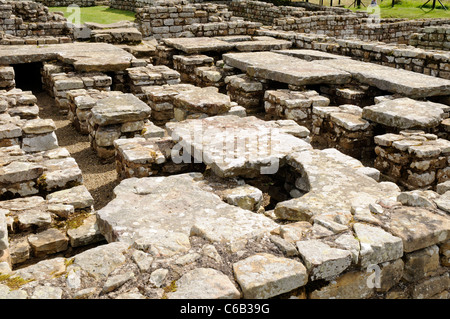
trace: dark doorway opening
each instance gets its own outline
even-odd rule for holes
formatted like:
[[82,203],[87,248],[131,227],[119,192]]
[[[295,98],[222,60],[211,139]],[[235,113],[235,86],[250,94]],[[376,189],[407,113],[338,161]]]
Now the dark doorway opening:
[[42,62],[35,62],[33,63],[20,64],[10,65],[14,68],[15,74],[16,89],[17,87],[25,91],[31,91],[34,93],[42,91],[42,83],[41,76]]

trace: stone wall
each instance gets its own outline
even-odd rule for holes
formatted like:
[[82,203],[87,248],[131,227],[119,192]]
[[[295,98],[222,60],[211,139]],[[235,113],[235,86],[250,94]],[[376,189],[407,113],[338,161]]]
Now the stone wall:
[[354,13],[347,9],[316,6],[302,2],[303,7],[283,6],[275,6],[269,3],[245,0],[233,0],[229,6],[230,11],[236,16],[242,17],[248,20],[253,21],[261,22],[267,25],[272,25],[279,30],[321,34],[338,37],[356,37],[363,40],[382,41],[386,42],[407,43],[410,35],[423,27],[438,25],[444,25],[449,23],[449,19],[404,20],[402,19],[382,19],[379,24],[375,24],[374,19],[369,18],[368,13]]
[[304,17],[325,15],[336,14],[355,15],[352,11],[342,8],[316,6],[312,4],[301,2],[302,6],[276,6],[273,4],[264,2],[247,0],[234,0],[229,3],[229,8],[233,13],[234,16],[242,17],[249,20],[261,22],[268,25],[276,24],[275,23],[277,19],[283,19],[287,17],[297,17],[299,18]]
[[188,27],[200,24],[230,21],[232,14],[228,10],[226,5],[219,5],[207,3],[193,4],[184,1],[170,2],[163,2],[159,1],[153,6],[148,6],[136,9],[136,22],[139,26],[140,30],[144,36],[154,35],[156,39],[171,37],[177,37],[186,31],[190,31]]
[[77,5],[81,7],[85,7],[94,6],[95,4],[95,0],[33,0],[36,2],[41,3],[46,6],[49,7],[65,7],[71,5]]
[[450,24],[448,25],[426,27],[419,30],[415,33],[411,34],[408,44],[419,48],[435,50],[450,50]]
[[356,39],[338,39],[324,35],[310,34],[268,30],[258,30],[257,35],[263,35],[272,36],[285,39],[289,39],[294,42],[296,47],[304,49],[312,49],[351,57],[358,60],[369,62],[412,71],[446,79],[450,79],[450,58],[446,55],[439,52],[431,51],[412,47],[405,44],[398,45],[379,42],[373,42]]
[[73,34],[73,30],[68,26],[65,18],[58,14],[49,12],[48,8],[39,3],[27,1],[6,1],[2,0],[0,3],[0,34],[20,37],[35,36],[70,36]]

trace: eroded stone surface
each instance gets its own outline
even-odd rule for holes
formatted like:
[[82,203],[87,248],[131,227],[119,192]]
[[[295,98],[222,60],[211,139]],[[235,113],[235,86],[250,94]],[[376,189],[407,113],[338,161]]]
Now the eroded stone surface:
[[229,279],[229,278],[219,271],[211,268],[197,268],[185,274],[176,282],[177,288],[175,292],[167,294],[169,299],[237,299],[240,297],[240,293]]
[[257,254],[233,264],[233,268],[236,279],[243,291],[244,298],[255,299],[261,299],[273,297],[305,285],[308,279],[305,267],[300,263],[294,260],[278,257],[268,254]]
[[261,174],[275,174],[284,163],[286,155],[295,149],[311,149],[310,145],[306,142],[289,134],[285,133],[277,122],[266,122],[253,117],[240,118],[236,116],[229,115],[212,117],[199,120],[189,120],[178,123],[167,123],[166,126],[169,133],[179,145],[178,149],[183,149],[185,157],[179,156],[179,160],[190,161],[190,154],[198,161],[210,165],[216,174],[223,177],[234,176],[255,176]]
[[190,173],[165,177],[133,178],[122,181],[115,189],[116,198],[105,207],[97,212],[99,220],[99,228],[108,241],[119,241],[148,247],[153,255],[169,255],[188,250],[190,246],[188,236],[197,235],[213,242],[218,242],[228,245],[232,250],[242,246],[248,240],[259,236],[272,230],[276,225],[273,221],[266,217],[225,203],[216,195],[201,188],[202,174]]
[[398,98],[400,99],[389,100],[370,106],[364,107],[362,117],[367,120],[387,126],[402,129],[422,129],[436,127],[442,121],[447,106],[438,103],[418,101],[408,98]]

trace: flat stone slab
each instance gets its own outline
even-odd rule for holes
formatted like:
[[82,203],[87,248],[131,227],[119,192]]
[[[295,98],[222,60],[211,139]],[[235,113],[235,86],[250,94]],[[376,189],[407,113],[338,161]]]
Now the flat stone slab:
[[109,97],[99,100],[96,105],[91,109],[92,115],[92,121],[100,126],[109,125],[142,120],[147,119],[151,113],[151,109],[148,105],[132,94],[128,93]]
[[[312,149],[311,145],[303,140],[287,133],[277,121],[264,121],[252,116],[243,118],[231,115],[217,116],[200,119],[187,120],[179,123],[167,123],[166,127],[169,134],[183,151],[184,157],[178,156],[178,159],[172,155],[173,162],[191,161],[191,155],[198,162],[202,162],[210,166],[217,175],[222,177],[239,176],[257,176],[261,174],[275,174],[284,163],[286,156],[295,149]],[[289,126],[285,129],[289,132]]]
[[234,48],[234,44],[213,38],[205,37],[195,37],[193,38],[176,38],[164,39],[163,41],[166,45],[189,54],[195,54],[204,52],[215,51],[219,52],[228,51]]
[[74,42],[76,43],[58,44],[51,44],[43,46],[18,45],[4,46],[0,46],[0,64],[6,65],[56,60],[73,65],[76,71],[84,72],[99,71],[122,71],[131,66],[131,61],[135,56],[111,44],[103,43],[90,43]]
[[336,214],[345,220],[351,216],[352,207],[361,207],[368,208],[368,205],[375,202],[381,198],[391,197],[395,200],[400,191],[398,187],[390,188],[361,173],[356,169],[336,158],[334,152],[326,152],[318,150],[305,150],[300,152],[289,154],[287,161],[288,165],[292,166],[301,176],[296,182],[296,186],[305,193],[303,196],[278,203],[275,208],[275,214],[281,219],[310,221],[324,213],[331,214]]
[[168,294],[169,299],[240,299],[240,293],[226,275],[219,271],[211,268],[197,268],[185,274],[178,280],[176,281],[177,291]]
[[331,84],[342,84],[350,82],[350,73],[338,70],[329,66],[325,66],[289,56],[272,52],[246,52],[244,53],[228,53],[223,55],[223,59],[226,64],[239,69],[245,72],[252,77],[261,78],[294,85]]
[[449,107],[445,105],[427,101],[418,101],[408,98],[398,98],[400,99],[387,100],[371,106],[367,106],[363,108],[362,117],[367,120],[387,126],[402,129],[419,129],[432,128],[438,126],[442,120],[446,111]]
[[252,256],[233,264],[233,270],[237,281],[243,291],[244,298],[249,299],[264,299],[276,296],[290,291],[305,285],[308,280],[308,276],[307,271],[304,265],[298,261],[265,253],[261,253]]
[[436,213],[431,210],[419,207],[400,206],[391,210],[389,215],[384,218],[381,216],[376,216],[382,223],[384,228],[393,235],[402,239],[403,243],[403,248],[405,252],[410,252],[444,242],[450,239],[450,219],[446,216],[441,215]]
[[351,57],[333,54],[321,51],[306,49],[291,49],[287,50],[273,50],[273,52],[298,58],[308,61],[321,60],[347,59],[351,59]]
[[227,112],[231,106],[231,101],[229,96],[223,93],[219,93],[217,89],[213,87],[206,87],[204,88],[196,88],[192,90],[186,90],[181,92],[173,98],[174,106],[188,111],[205,113],[211,115],[215,115]]
[[308,240],[306,241],[299,241],[296,243],[298,250],[304,261],[309,273],[311,280],[322,279],[328,279],[337,276],[350,266],[352,261],[352,256],[350,251],[331,247],[328,245],[318,240]]
[[256,238],[276,228],[277,224],[264,215],[257,214],[223,202],[219,197],[209,190],[202,189],[203,177],[200,173],[191,173],[164,177],[130,178],[122,181],[114,190],[115,198],[104,207],[97,212],[99,229],[109,242],[118,241],[143,247],[147,247],[154,256],[168,256],[189,250],[190,246],[189,239],[190,234],[200,236],[212,242],[217,242],[227,245],[232,251],[243,247],[248,240]]
[[362,267],[366,267],[375,264],[379,264],[384,262],[398,259],[403,256],[403,243],[401,239],[392,235],[381,228],[361,223],[355,223],[353,227],[356,236],[360,242],[361,246],[359,259]]
[[402,69],[398,69],[376,64],[346,59],[341,59],[338,64],[333,60],[322,60],[316,62],[322,65],[344,71],[350,73],[353,78],[364,84],[367,84],[389,92],[401,94],[413,98],[450,95],[450,80],[448,80]]

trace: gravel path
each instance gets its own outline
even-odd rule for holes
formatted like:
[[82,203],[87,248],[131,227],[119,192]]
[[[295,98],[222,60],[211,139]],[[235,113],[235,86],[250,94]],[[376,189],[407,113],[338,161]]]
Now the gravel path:
[[113,189],[119,183],[114,163],[106,163],[96,156],[94,152],[90,147],[89,139],[88,135],[82,135],[72,126],[66,115],[61,115],[53,99],[45,92],[34,93],[37,97],[40,110],[39,114],[41,118],[49,118],[53,119],[57,127],[56,134],[59,142],[59,146],[67,148],[71,155],[77,162],[82,172],[83,179],[83,183],[91,193],[95,201],[94,208],[98,210],[106,205],[113,197]]

